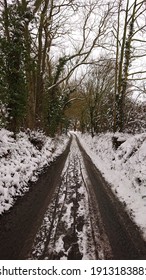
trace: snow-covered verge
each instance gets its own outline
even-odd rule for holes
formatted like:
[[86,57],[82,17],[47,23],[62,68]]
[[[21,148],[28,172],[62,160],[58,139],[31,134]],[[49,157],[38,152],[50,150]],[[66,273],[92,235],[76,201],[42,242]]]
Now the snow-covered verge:
[[69,137],[64,135],[53,139],[44,135],[43,132],[37,131],[33,131],[21,132],[14,137],[13,133],[5,129],[1,129],[0,132],[0,214],[10,209],[17,197],[22,195],[29,190],[29,182],[37,180],[38,174],[42,171],[44,167],[48,166],[56,157],[62,153],[65,149],[69,140]]
[[[134,135],[124,134],[117,133],[116,135],[111,133],[101,134],[98,135],[93,138],[88,134],[81,134],[80,132],[76,132],[78,137],[85,150],[91,158],[94,163],[101,172],[103,176],[110,185],[112,190],[125,205],[129,214],[135,222],[141,229],[145,240],[146,240],[146,133]],[[122,143],[116,150],[113,146],[112,139],[113,135]]]

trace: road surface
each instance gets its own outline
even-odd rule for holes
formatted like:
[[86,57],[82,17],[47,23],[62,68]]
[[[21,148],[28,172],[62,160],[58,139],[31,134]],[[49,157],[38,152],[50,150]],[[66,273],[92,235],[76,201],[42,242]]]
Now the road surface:
[[51,166],[46,169],[37,182],[33,184],[30,191],[23,197],[18,199],[13,208],[7,213],[0,217],[0,259],[56,259],[79,260],[87,259],[91,260],[100,259],[146,259],[146,244],[143,240],[140,232],[136,225],[132,222],[126,212],[124,207],[117,199],[111,191],[109,187],[102,177],[100,173],[96,168],[89,157],[81,146],[75,135],[72,135],[72,139],[66,150]]

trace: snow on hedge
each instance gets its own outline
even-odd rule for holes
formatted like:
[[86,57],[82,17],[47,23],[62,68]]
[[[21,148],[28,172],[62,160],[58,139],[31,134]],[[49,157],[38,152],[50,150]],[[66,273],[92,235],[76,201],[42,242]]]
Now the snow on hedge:
[[0,132],[0,214],[9,209],[13,205],[15,200],[17,196],[23,195],[29,188],[29,182],[37,180],[38,175],[44,167],[50,164],[58,155],[62,153],[65,148],[67,144],[69,139],[67,136],[63,136],[57,137],[53,139],[45,136],[42,132],[38,131],[28,131],[27,133],[21,132],[14,137],[13,133],[5,129],[1,129]]
[[[110,185],[113,191],[126,206],[129,214],[141,229],[146,240],[146,133],[134,135],[124,134],[117,133],[117,134],[108,133],[104,134],[100,134],[92,138],[89,134],[85,134],[77,133],[81,143],[91,158],[94,163],[100,171]],[[116,150],[113,146],[112,140],[113,136],[120,142],[120,145]]]

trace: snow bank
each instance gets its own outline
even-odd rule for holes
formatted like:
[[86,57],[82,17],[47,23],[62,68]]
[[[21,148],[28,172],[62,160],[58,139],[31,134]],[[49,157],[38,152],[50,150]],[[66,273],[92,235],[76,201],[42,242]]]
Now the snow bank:
[[[144,238],[146,239],[146,176],[146,133],[134,135],[116,133],[118,134],[113,135],[112,133],[100,134],[93,138],[88,134],[82,134],[78,132],[77,134],[81,143],[91,158],[94,163],[100,171],[110,185],[113,191],[126,206],[128,213],[141,229],[143,233]],[[116,150],[113,146],[112,141],[113,136],[116,136],[117,140],[122,143]]]
[[23,195],[29,189],[28,182],[37,180],[38,175],[44,167],[50,164],[58,155],[62,153],[66,146],[68,142],[69,138],[65,136],[61,136],[54,139],[47,137],[41,132],[37,131],[33,132],[29,131],[27,133],[21,132],[15,138],[13,133],[5,129],[1,129],[0,132],[0,214],[9,209],[13,205],[15,200],[17,196]]

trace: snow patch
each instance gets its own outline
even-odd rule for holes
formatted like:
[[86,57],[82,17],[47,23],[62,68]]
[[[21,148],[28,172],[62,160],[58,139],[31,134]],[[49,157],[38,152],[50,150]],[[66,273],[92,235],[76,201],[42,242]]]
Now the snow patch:
[[29,188],[28,186],[30,181],[34,182],[38,179],[38,174],[42,171],[44,167],[49,165],[57,156],[61,154],[67,145],[70,137],[64,136],[56,137],[55,139],[45,136],[44,132],[38,131],[33,131],[21,132],[15,136],[13,133],[5,129],[1,129],[0,132],[0,215],[5,211],[10,209],[17,197],[23,195]]

